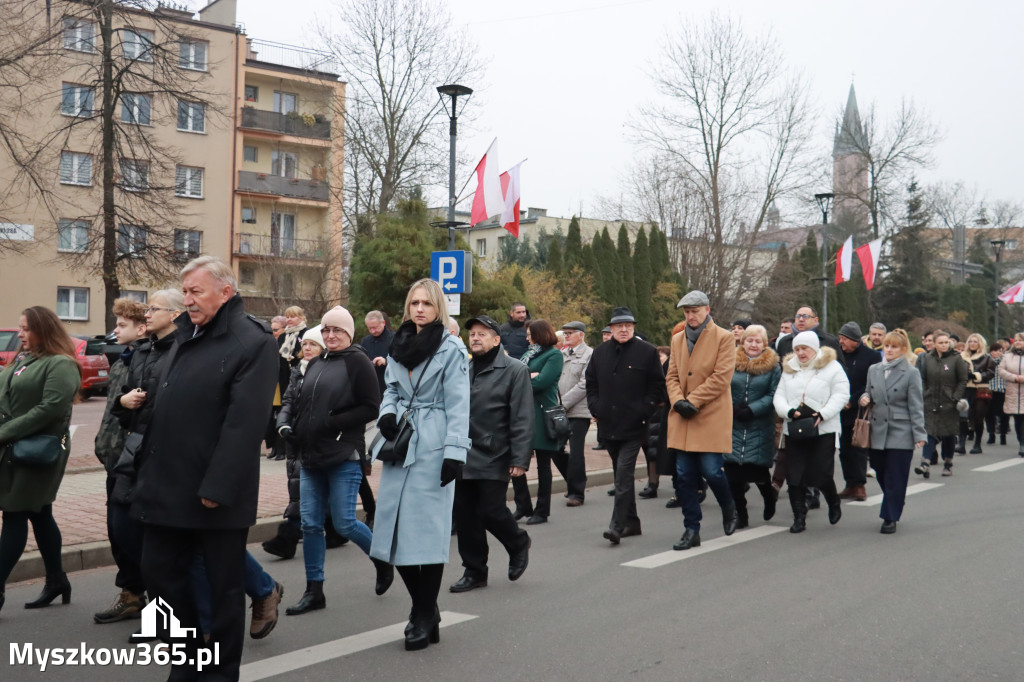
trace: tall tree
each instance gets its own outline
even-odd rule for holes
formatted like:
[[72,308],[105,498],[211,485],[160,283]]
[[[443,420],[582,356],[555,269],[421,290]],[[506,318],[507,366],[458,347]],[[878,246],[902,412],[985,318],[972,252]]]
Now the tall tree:
[[545,269],[558,277],[564,276],[566,269],[564,265],[561,248],[557,240],[552,240],[548,249],[547,256],[547,261],[545,265]]
[[633,266],[636,295],[636,314],[639,326],[643,329],[651,329],[653,322],[653,314],[652,297],[654,293],[654,281],[651,255],[645,230],[642,226],[635,239],[633,257]]
[[583,266],[582,249],[583,248],[579,221],[575,215],[571,219],[566,238],[564,254],[564,262],[567,269],[571,269],[575,267],[579,267]]
[[617,241],[617,256],[622,275],[622,286],[620,293],[622,304],[627,306],[633,311],[637,311],[637,291],[633,265],[633,261],[629,239],[625,224],[621,224],[619,229]]
[[913,178],[906,190],[906,212],[902,228],[892,236],[888,270],[873,301],[881,321],[891,327],[904,326],[913,318],[931,316],[937,301],[934,268],[933,242],[925,238],[932,216],[921,188]]

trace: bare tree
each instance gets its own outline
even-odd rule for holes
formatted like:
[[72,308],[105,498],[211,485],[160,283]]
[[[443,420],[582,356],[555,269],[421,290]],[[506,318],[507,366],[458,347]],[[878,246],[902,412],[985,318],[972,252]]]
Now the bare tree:
[[691,286],[707,291],[715,308],[731,314],[746,297],[755,279],[767,276],[766,265],[754,256],[756,240],[775,201],[804,193],[811,180],[812,159],[808,149],[812,111],[803,77],[785,66],[781,50],[772,35],[749,35],[738,19],[713,14],[704,22],[684,24],[667,39],[663,57],[651,74],[662,97],[660,103],[643,108],[634,127],[641,142],[652,152],[650,168],[638,185],[658,189],[651,198],[641,201],[661,214],[646,213],[642,218],[659,221],[680,257],[676,264]]
[[938,226],[943,229],[943,240],[949,244],[952,259],[948,262],[939,264],[953,272],[953,283],[963,284],[966,276],[965,267],[968,249],[967,228],[975,224],[981,205],[976,190],[966,186],[962,181],[939,183],[929,187],[927,191],[928,204]]
[[456,28],[445,5],[437,0],[338,0],[336,18],[339,31],[325,24],[318,29],[321,43],[333,53],[348,84],[343,112],[346,124],[345,183],[347,222],[355,226],[357,217],[385,212],[394,208],[396,199],[417,185],[441,184],[447,173],[447,128],[438,123],[445,113],[435,87],[456,82],[473,85],[483,72],[474,46],[464,33]]

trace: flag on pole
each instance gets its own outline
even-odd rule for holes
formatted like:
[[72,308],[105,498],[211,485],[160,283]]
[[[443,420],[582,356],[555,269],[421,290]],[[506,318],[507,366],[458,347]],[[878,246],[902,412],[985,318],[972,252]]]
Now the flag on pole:
[[881,237],[855,249],[861,266],[865,281],[866,287],[870,291],[873,287],[880,257],[880,252],[882,241]]
[[504,209],[504,199],[498,170],[499,164],[498,159],[497,140],[496,137],[476,167],[476,172],[478,184],[474,197],[471,212],[471,226],[484,221],[491,216],[502,213]]
[[851,280],[852,266],[853,244],[852,237],[850,235],[837,252],[835,276],[835,285]]
[[999,300],[1007,304],[1018,303],[1024,302],[1024,281],[1021,281],[1007,289],[1006,291],[998,296]]
[[504,207],[500,221],[504,228],[516,238],[519,236],[521,191],[519,171],[522,161],[500,175],[501,187],[504,196]]

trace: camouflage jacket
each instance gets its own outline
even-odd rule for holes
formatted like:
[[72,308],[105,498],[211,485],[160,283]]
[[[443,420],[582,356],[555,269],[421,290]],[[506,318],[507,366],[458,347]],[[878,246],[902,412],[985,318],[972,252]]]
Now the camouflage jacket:
[[122,389],[128,377],[128,368],[122,356],[110,368],[108,378],[107,403],[105,411],[95,439],[95,454],[108,472],[114,467],[124,446],[126,431],[121,425],[118,419],[113,413],[113,405],[122,393]]

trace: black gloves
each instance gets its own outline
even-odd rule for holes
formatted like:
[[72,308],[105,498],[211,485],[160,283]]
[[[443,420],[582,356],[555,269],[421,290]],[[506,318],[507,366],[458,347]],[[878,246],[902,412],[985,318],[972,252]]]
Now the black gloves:
[[695,405],[686,400],[680,400],[673,405],[673,409],[681,416],[685,419],[688,419],[698,414],[699,410]]
[[286,441],[292,441],[294,437],[294,433],[292,428],[288,425],[282,425],[278,430],[278,435]]
[[740,421],[748,421],[754,418],[754,415],[751,408],[745,403],[734,403],[733,407],[734,419]]
[[377,423],[378,428],[385,438],[392,441],[398,434],[399,430],[396,415],[392,413],[388,413],[381,416]]
[[787,418],[791,420],[796,419],[796,412],[799,410],[796,408],[791,408],[787,414]]
[[443,461],[440,476],[441,488],[455,480],[461,480],[464,463],[459,461],[445,458]]
[[[804,405],[802,405],[797,408],[793,408],[787,413],[787,417],[791,420],[798,418],[812,417],[817,419],[821,415],[816,411],[811,409]],[[794,416],[796,412],[800,412],[799,417]]]

